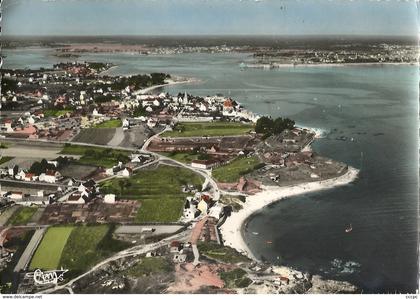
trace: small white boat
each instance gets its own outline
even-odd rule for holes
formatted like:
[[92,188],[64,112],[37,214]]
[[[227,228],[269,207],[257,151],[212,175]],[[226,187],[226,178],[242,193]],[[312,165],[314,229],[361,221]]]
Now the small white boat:
[[257,232],[252,232],[253,235],[259,235],[259,233]]
[[347,233],[351,232],[353,228],[352,229],[352,224],[350,224],[350,226],[345,229],[346,234]]

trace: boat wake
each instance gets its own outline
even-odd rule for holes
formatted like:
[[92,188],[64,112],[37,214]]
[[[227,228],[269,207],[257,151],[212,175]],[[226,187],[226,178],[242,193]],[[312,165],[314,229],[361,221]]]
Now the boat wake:
[[361,264],[354,261],[344,261],[340,259],[336,258],[330,262],[330,267],[327,269],[321,269],[322,272],[329,275],[339,275],[352,274],[360,272]]

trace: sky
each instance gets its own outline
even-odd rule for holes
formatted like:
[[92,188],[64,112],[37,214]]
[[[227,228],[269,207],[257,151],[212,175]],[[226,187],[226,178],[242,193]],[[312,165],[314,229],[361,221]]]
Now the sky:
[[4,35],[255,35],[378,35],[393,36],[398,35],[413,36],[418,34],[418,17],[417,2],[410,0],[405,1],[389,0],[378,1],[366,0],[4,0],[3,5],[2,31]]

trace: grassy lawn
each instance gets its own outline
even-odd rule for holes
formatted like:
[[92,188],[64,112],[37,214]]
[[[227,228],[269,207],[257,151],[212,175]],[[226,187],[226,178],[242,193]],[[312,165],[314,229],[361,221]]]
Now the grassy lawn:
[[168,260],[163,257],[150,257],[146,258],[141,258],[137,264],[127,270],[126,272],[129,276],[136,277],[148,276],[152,274],[168,273],[173,271],[173,266]]
[[221,166],[212,170],[212,175],[217,181],[222,182],[230,183],[237,182],[241,176],[251,172],[256,169],[257,169],[264,165],[261,162],[257,157],[253,156],[254,157],[244,157],[238,158],[225,165]]
[[174,222],[178,220],[182,213],[187,194],[182,192],[182,186],[189,184],[195,185],[200,189],[204,181],[202,177],[187,169],[164,165],[160,165],[158,168],[139,171],[131,177],[127,179],[115,179],[104,182],[101,187],[102,193],[116,193],[120,198],[127,199],[135,199],[140,201],[142,205],[139,209],[136,220],[139,222]]
[[92,146],[86,146],[66,144],[60,153],[64,155],[80,155],[82,156],[79,160],[80,163],[84,164],[104,167],[108,168],[116,165],[120,161],[125,163],[129,161],[128,155],[131,153],[128,151],[110,149]]
[[81,226],[75,227],[68,239],[61,256],[60,265],[73,271],[82,271],[91,265],[97,262],[100,258],[100,253],[97,249],[99,242],[104,238],[110,228],[105,225],[100,226]]
[[110,119],[112,120],[108,120],[94,126],[94,128],[115,128],[120,127],[122,126],[122,122],[121,119]]
[[20,207],[12,216],[8,221],[8,224],[13,225],[25,225],[31,218],[37,210],[39,208],[35,207]]
[[48,109],[43,111],[44,115],[44,117],[58,117],[63,115],[69,112],[72,112],[72,110],[66,109]]
[[15,158],[13,157],[8,156],[4,156],[0,158],[0,165],[9,161]]
[[163,152],[158,153],[160,154],[180,162],[183,163],[188,164],[195,160],[199,159],[200,154],[185,152],[173,152],[171,153]]
[[245,270],[238,268],[231,271],[223,272],[222,271],[220,275],[221,279],[225,282],[225,287],[228,288],[243,288],[248,286],[251,284],[252,280],[247,277],[246,274],[247,274]]
[[236,251],[235,249],[212,242],[198,242],[198,248],[200,253],[210,258],[218,260],[222,262],[230,263],[249,262],[250,260],[245,256]]
[[60,263],[60,259],[64,248],[74,228],[75,227],[69,226],[62,227],[52,227],[48,229],[36,251],[31,261],[29,269],[33,270],[38,268],[48,270],[58,269]]
[[36,251],[30,265],[30,269],[34,269],[38,268],[45,269],[57,269],[60,267],[70,270],[67,277],[72,277],[85,271],[92,266],[113,253],[127,248],[130,244],[120,241],[112,239],[113,226],[109,225],[89,225],[85,226],[67,226],[53,227],[49,228]]
[[250,124],[246,124],[234,122],[208,122],[186,123],[178,123],[173,130],[169,132],[165,132],[160,136],[165,137],[191,137],[214,136],[223,136],[242,135],[247,133],[253,130],[254,126]]

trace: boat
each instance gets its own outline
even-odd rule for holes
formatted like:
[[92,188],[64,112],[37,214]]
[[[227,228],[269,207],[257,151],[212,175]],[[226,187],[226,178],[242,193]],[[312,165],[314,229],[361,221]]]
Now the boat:
[[352,224],[350,224],[345,230],[346,234],[347,233],[351,232],[353,228],[352,229]]
[[267,240],[266,243],[268,244],[272,244],[272,241],[271,240]]
[[259,234],[258,232],[252,232],[252,234],[256,235],[260,235]]

